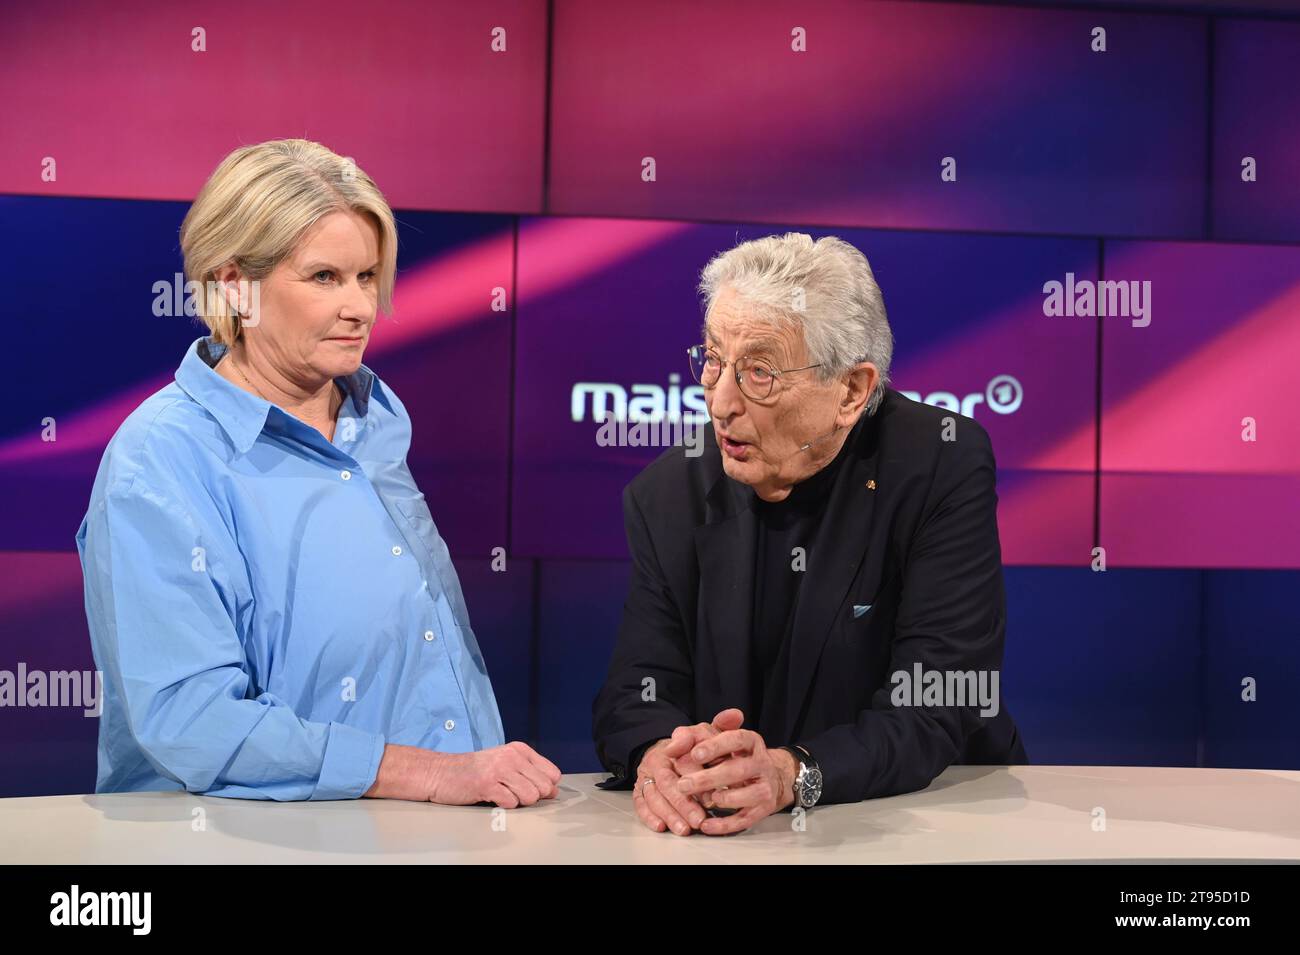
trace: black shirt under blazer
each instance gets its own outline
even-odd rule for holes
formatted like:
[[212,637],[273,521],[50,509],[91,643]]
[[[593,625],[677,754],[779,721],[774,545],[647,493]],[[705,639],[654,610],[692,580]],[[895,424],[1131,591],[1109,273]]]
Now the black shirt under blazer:
[[[793,625],[784,732],[766,745],[806,746],[824,773],[823,803],[848,802],[921,790],[951,764],[1014,764],[1028,762],[1017,728],[1003,704],[995,717],[980,717],[979,707],[893,706],[891,675],[920,663],[925,671],[1001,670],[1006,614],[996,510],[995,460],[988,434],[976,420],[886,391],[878,410],[850,433],[853,445],[834,483],[817,538],[810,546]],[[699,457],[687,457],[684,446],[670,448],[629,484],[622,498],[632,563],[630,588],[606,681],[593,703],[593,732],[599,761],[614,775],[603,788],[631,788],[641,748],[682,726],[707,721],[729,706],[744,709],[748,728],[759,723],[748,707],[756,523],[752,489],[725,476],[711,427]],[[947,417],[953,418],[952,440],[943,440]]]

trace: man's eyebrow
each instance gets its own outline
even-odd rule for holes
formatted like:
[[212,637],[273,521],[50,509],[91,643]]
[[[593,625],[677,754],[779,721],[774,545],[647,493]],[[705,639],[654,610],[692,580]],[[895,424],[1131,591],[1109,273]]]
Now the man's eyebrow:
[[767,354],[776,355],[781,353],[781,344],[777,339],[763,338],[758,338],[742,344],[739,349],[737,357],[746,355]]
[[[778,340],[770,338],[760,338],[751,341],[743,346],[740,352],[741,355],[757,352],[765,352],[778,353],[781,349],[781,344]],[[706,326],[704,330],[707,340],[714,345],[718,345],[718,339]]]

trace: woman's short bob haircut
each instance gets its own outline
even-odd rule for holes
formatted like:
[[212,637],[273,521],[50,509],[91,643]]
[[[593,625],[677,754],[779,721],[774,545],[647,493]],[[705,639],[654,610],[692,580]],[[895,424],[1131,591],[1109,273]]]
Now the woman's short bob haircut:
[[201,289],[196,296],[199,315],[218,344],[233,345],[242,334],[242,324],[216,283],[216,272],[232,261],[247,280],[262,280],[295,249],[305,232],[324,216],[337,211],[365,214],[378,229],[380,264],[377,277],[379,310],[390,315],[396,266],[397,236],[392,210],[373,180],[352,161],[315,142],[301,139],[280,139],[239,148],[225,157],[204,185],[182,222],[180,233],[187,287]]

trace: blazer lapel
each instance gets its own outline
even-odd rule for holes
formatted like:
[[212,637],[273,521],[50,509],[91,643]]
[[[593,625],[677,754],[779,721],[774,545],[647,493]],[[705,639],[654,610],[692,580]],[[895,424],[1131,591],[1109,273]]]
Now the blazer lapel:
[[[750,489],[727,478],[724,473],[719,475],[707,497],[706,523],[696,528],[694,535],[700,578],[699,609],[701,625],[701,650],[714,655],[714,670],[718,677],[718,697],[726,707],[739,707],[746,713],[746,724],[754,717],[749,708],[749,635],[752,627],[754,553],[757,535],[756,518],[750,504]],[[710,721],[717,713],[698,713],[699,720]]]
[[792,735],[801,713],[830,630],[840,613],[849,613],[846,598],[867,554],[869,537],[875,510],[877,465],[877,431],[874,420],[868,419],[858,434],[849,436],[855,444],[830,490],[831,495],[809,554],[805,578],[800,589],[793,625],[785,732],[786,738]]

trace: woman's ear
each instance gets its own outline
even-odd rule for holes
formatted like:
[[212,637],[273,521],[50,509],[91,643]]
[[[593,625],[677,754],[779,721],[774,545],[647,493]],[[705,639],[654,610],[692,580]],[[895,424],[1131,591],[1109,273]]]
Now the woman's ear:
[[216,269],[213,274],[213,279],[217,284],[232,314],[237,314],[241,312],[240,282],[242,275],[238,267],[234,262],[230,261]]

